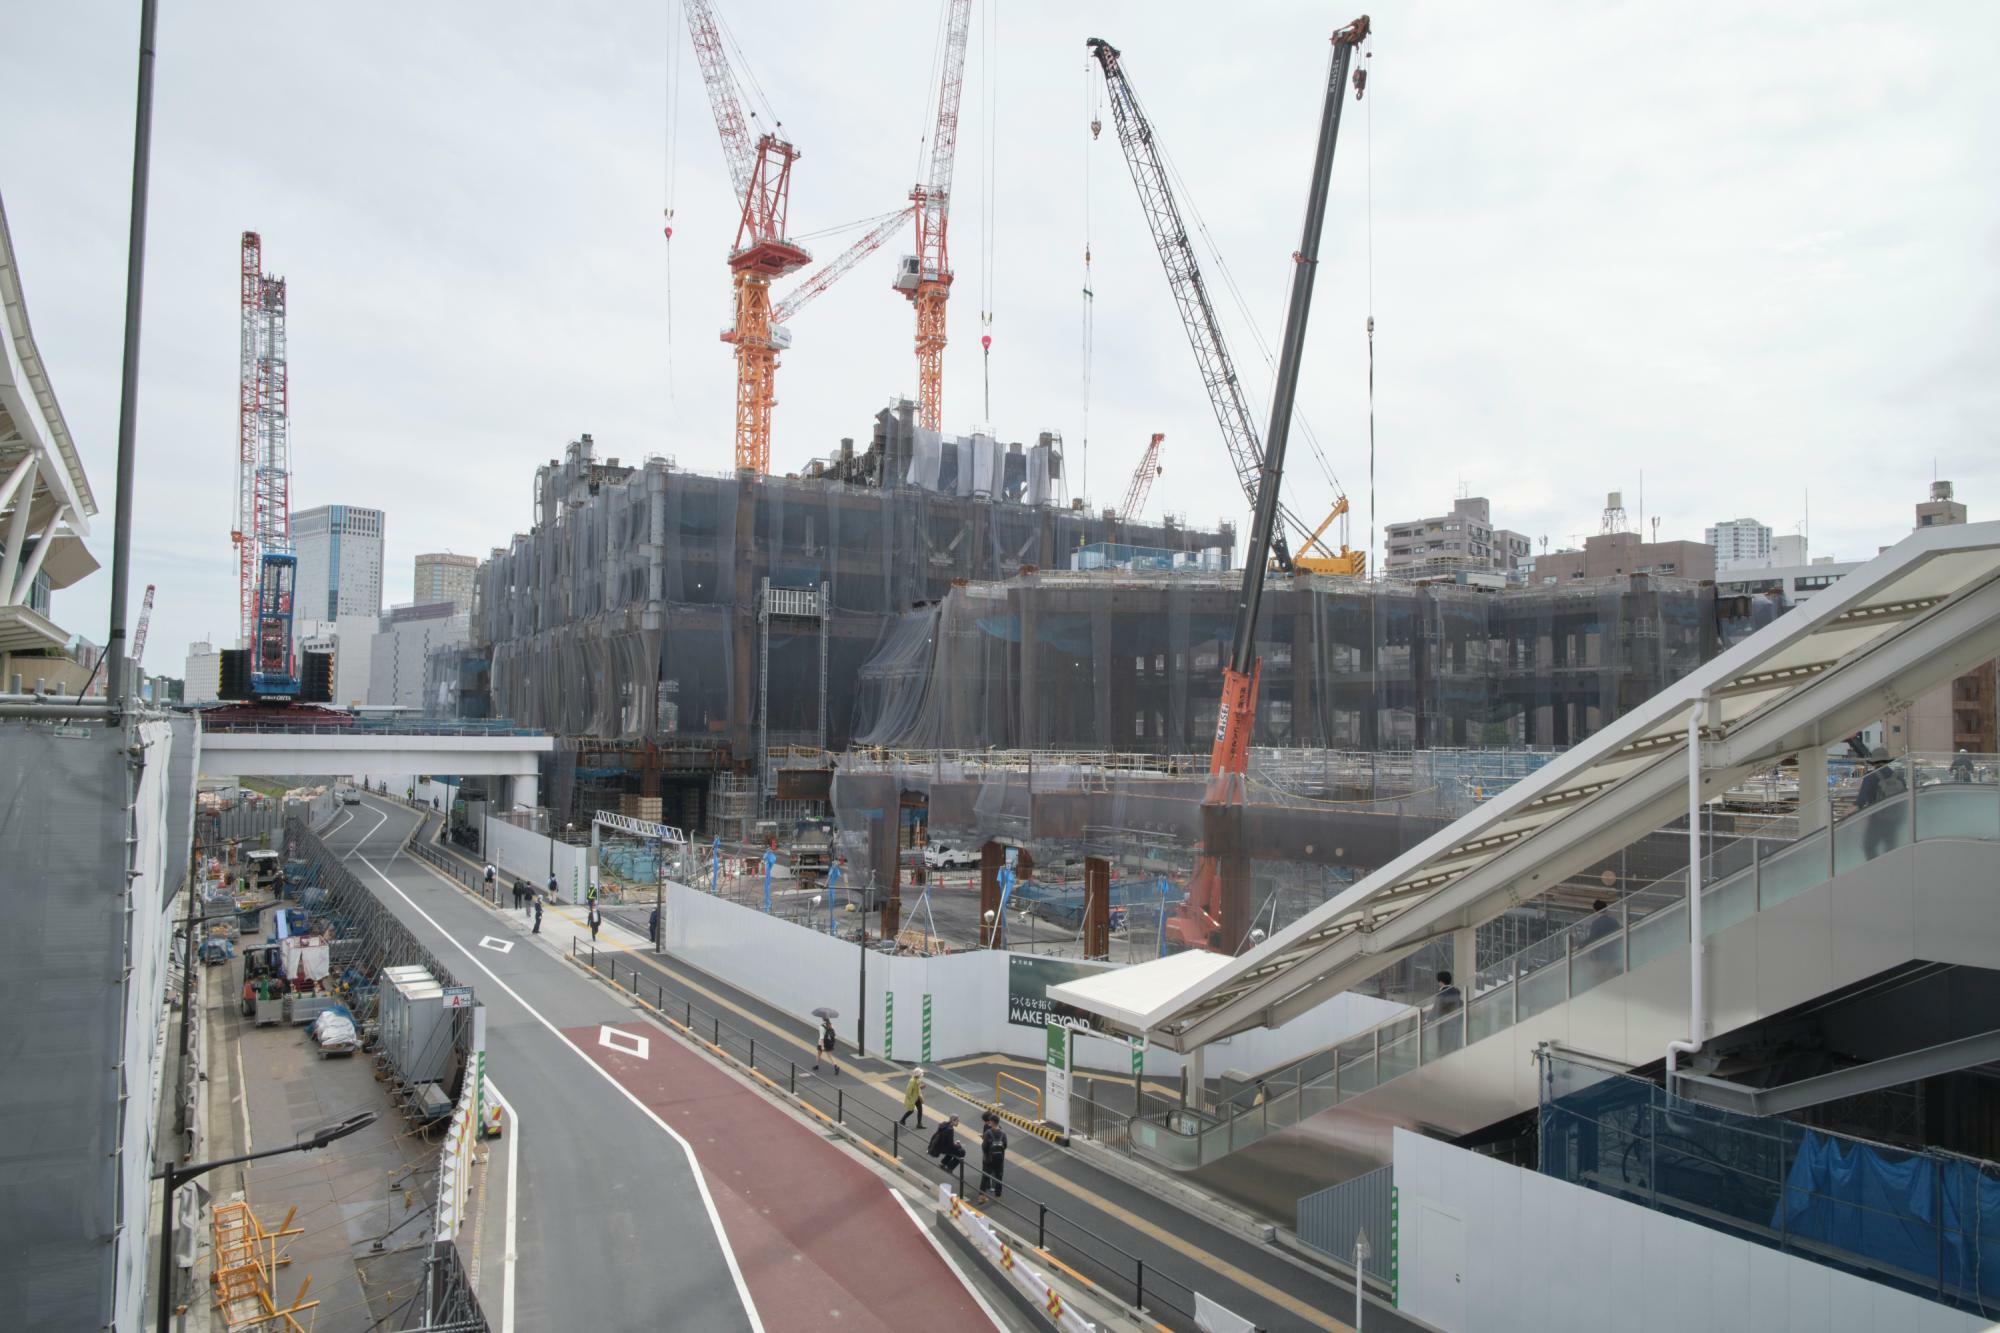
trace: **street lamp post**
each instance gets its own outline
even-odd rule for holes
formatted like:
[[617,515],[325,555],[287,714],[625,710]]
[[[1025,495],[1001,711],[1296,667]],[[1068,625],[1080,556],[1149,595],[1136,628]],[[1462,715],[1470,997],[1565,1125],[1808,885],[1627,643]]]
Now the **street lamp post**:
[[152,1178],[164,1182],[160,1232],[161,1256],[158,1280],[157,1327],[160,1333],[167,1333],[174,1309],[173,1252],[174,1222],[173,1201],[180,1187],[219,1167],[296,1152],[315,1150],[367,1127],[377,1119],[377,1112],[370,1109],[356,1112],[316,1131],[308,1138],[282,1146],[206,1162],[183,1165],[170,1163]]

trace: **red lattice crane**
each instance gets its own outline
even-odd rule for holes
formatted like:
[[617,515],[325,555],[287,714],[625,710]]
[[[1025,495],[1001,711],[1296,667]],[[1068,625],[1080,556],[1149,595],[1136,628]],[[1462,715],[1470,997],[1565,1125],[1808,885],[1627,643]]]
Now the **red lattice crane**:
[[1139,517],[1154,481],[1163,469],[1160,464],[1161,446],[1165,437],[1163,433],[1154,433],[1133,474],[1123,503],[1119,511],[1122,520],[1129,522]]
[[910,193],[916,216],[916,254],[904,257],[894,285],[913,302],[916,313],[916,352],[918,364],[917,424],[931,430],[941,430],[942,394],[942,354],[946,344],[946,309],[953,276],[949,261],[948,218],[970,16],[970,0],[947,0],[946,39],[936,119],[926,177]]
[[768,471],[777,353],[785,343],[775,335],[769,283],[810,263],[811,254],[785,237],[792,166],[800,154],[794,146],[769,131],[752,140],[741,96],[708,0],[687,0],[685,7],[690,32],[741,209],[738,233],[728,259],[735,289],[734,320],[721,338],[736,348],[735,467],[761,473]]
[[232,539],[237,549],[239,580],[239,645],[248,647],[254,635],[258,611],[258,587],[265,555],[290,553],[288,420],[285,280],[264,274],[261,267],[261,237],[248,230],[241,236],[238,481]]

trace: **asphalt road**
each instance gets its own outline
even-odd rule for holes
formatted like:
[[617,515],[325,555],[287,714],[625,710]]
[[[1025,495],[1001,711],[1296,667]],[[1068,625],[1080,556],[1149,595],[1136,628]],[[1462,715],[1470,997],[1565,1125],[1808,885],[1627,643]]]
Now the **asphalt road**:
[[[472,985],[486,1010],[489,1071],[496,1089],[517,1114],[520,1137],[512,1318],[494,1318],[495,1329],[762,1329],[690,1150],[664,1123],[587,1056],[563,1031],[631,1021],[633,1012],[552,954],[496,922],[493,915],[398,849],[420,816],[407,808],[372,798],[344,811],[322,840],[463,981]],[[487,1264],[496,1262],[489,1232]]]

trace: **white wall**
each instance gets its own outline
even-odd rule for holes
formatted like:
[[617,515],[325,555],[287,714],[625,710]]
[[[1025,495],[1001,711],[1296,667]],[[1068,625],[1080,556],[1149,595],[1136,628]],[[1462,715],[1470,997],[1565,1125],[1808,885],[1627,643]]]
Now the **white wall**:
[[[490,858],[503,877],[517,876],[545,889],[551,871],[551,840],[539,833],[518,827],[500,819],[474,820],[483,826]],[[588,847],[556,842],[553,847],[553,867],[565,900],[572,903],[584,902],[587,883]]]
[[1974,1316],[1802,1259],[1400,1129],[1394,1134],[1394,1173],[1400,1228],[1399,1305],[1403,1311],[1447,1333],[1476,1329],[1480,1333],[1597,1333],[1610,1328],[1640,1333],[1769,1333],[1776,1330],[1826,1330],[1832,1333],[1970,1333],[1987,1325]]
[[[662,940],[668,952],[810,1023],[811,1009],[830,1005],[844,1016],[836,1025],[843,1040],[851,1040],[859,980],[857,946],[683,885],[667,885]],[[895,957],[871,951],[868,957],[867,1049],[879,1052],[883,1043],[882,994],[895,994],[894,1059],[920,1060],[923,995],[932,995],[933,1061],[995,1051],[1040,1061],[1046,1055],[1043,1031],[1007,1022],[1008,954],[994,950],[978,950],[935,958]],[[1401,1007],[1364,996],[1340,995],[1283,1029],[1247,1033],[1211,1047],[1207,1066],[1211,1077],[1233,1067],[1254,1073],[1318,1049],[1395,1013]],[[1128,1066],[1120,1049],[1106,1042],[1085,1039],[1077,1049],[1079,1063],[1122,1071]],[[1161,1048],[1148,1048],[1145,1072],[1158,1076],[1178,1075],[1183,1058]]]

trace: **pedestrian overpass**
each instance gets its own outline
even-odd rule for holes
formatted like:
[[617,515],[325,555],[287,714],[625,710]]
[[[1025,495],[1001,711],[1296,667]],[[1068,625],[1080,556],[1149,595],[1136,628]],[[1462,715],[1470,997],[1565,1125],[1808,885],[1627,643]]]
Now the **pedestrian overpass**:
[[[1555,1039],[1639,1065],[1661,1059],[1671,1039],[1685,1047],[1884,969],[1915,961],[2000,968],[2000,927],[1983,890],[2000,878],[2000,787],[1945,788],[1947,755],[1925,774],[1912,768],[1909,793],[1842,822],[1826,795],[1826,748],[2000,653],[2000,522],[1920,531],[1240,957],[1192,952],[1051,987],[1050,998],[1096,1015],[1103,1025],[1186,1053],[1199,1080],[1207,1046],[1249,1028],[1281,1026],[1423,948],[1450,940],[1459,995],[1279,1071],[1270,1071],[1253,1119],[1236,1106],[1133,1123],[1133,1146],[1189,1170],[1236,1152],[1272,1132],[1270,1105],[1288,1097],[1279,1128],[1341,1106],[1360,1119],[1465,1132],[1535,1103],[1534,1074],[1521,1043]],[[1544,942],[1535,957],[1481,960],[1474,953],[1475,929],[1707,803],[1747,776],[1790,758],[1797,761],[1802,802],[1784,837],[1702,847],[1693,876],[1634,890],[1581,928],[1589,936]],[[1348,1126],[1348,1142],[1387,1136]]]
[[553,736],[504,724],[458,721],[331,724],[262,717],[251,721],[210,719],[204,714],[198,761],[201,774],[217,777],[323,775],[386,778],[422,774],[510,778],[512,805],[537,805],[539,762],[555,748]]

